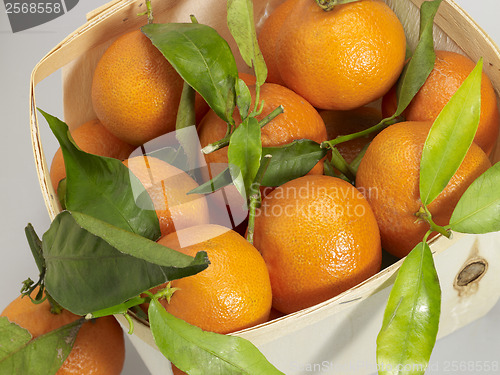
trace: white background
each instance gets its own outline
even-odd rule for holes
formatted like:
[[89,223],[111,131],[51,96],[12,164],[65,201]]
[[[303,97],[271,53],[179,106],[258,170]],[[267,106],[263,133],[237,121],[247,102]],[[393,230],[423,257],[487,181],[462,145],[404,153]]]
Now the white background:
[[[66,36],[85,22],[85,14],[103,4],[106,0],[81,0],[79,4],[66,15],[36,28],[13,34],[9,26],[4,6],[0,4],[0,123],[1,133],[0,160],[1,164],[0,229],[0,311],[19,294],[22,281],[29,277],[36,280],[38,273],[24,235],[24,229],[27,223],[32,223],[40,236],[49,228],[49,221],[38,183],[34,163],[29,130],[29,80],[32,69],[46,53]],[[500,302],[489,314],[464,328],[437,342],[430,362],[440,364],[440,370],[430,372],[434,374],[449,374],[443,368],[444,364],[453,361],[500,361]],[[458,4],[463,7],[488,34],[500,46],[500,6],[497,0],[457,0]],[[61,78],[57,75],[42,82],[37,89],[38,105],[47,112],[62,118]],[[127,339],[127,355],[123,374],[150,374]],[[50,160],[57,147],[55,140],[46,129],[43,134],[44,149]],[[500,370],[487,374],[500,374]],[[473,373],[487,373],[477,371]]]

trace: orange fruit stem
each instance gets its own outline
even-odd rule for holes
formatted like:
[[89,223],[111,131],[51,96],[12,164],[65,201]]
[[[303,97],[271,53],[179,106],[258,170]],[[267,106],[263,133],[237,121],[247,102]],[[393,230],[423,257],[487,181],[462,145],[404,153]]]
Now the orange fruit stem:
[[272,155],[264,155],[261,164],[254,180],[254,182],[251,186],[252,190],[249,197],[249,215],[246,239],[252,244],[253,244],[254,229],[256,209],[260,207],[261,199],[260,187],[263,178],[271,161]]
[[325,11],[329,11],[333,10],[334,7],[341,4],[346,4],[358,1],[360,0],[316,0],[316,2],[320,8],[324,10]]
[[427,233],[423,241],[425,242],[431,231],[432,232],[436,232],[445,236],[448,238],[452,237],[451,236],[451,232],[445,227],[439,225],[435,223],[432,219],[432,215],[430,212],[427,207],[423,206],[415,214],[418,218],[427,222],[430,226],[430,232]]
[[[216,151],[229,145],[229,141],[231,134],[230,132],[223,138],[206,146],[202,150],[203,154],[208,154]],[[280,114],[283,113],[284,109],[281,105],[271,112],[259,122],[261,128],[265,126]]]

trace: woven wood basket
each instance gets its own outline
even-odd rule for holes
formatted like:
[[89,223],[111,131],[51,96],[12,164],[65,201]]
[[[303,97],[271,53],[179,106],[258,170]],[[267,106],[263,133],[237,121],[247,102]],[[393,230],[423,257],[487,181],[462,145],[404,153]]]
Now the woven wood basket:
[[[357,286],[326,302],[235,334],[246,338],[258,346],[271,362],[287,375],[299,374],[315,368],[329,374],[368,374],[376,372],[375,354],[376,350],[375,340],[381,325],[384,308],[401,260]],[[30,121],[33,149],[41,189],[50,217],[54,218],[61,209],[50,182],[49,172],[41,141],[36,108],[36,87],[44,79],[62,68],[64,97],[64,119],[71,128],[95,117],[90,100],[90,91],[93,71],[102,53],[118,35],[143,26],[145,19],[136,15],[146,9],[143,0],[115,0],[88,14],[88,21],[51,50],[35,67],[31,75]],[[442,315],[438,337],[442,337],[486,314],[500,298],[500,253],[497,248],[500,241],[500,232],[484,235],[456,235],[450,240],[439,236],[431,245],[442,288]],[[444,0],[435,19],[435,45],[437,49],[451,50],[462,53],[477,61],[480,57],[484,57],[484,70],[491,80],[498,96],[500,89],[500,51],[488,36],[464,11],[451,0]],[[155,22],[190,22],[189,15],[194,13],[200,22],[208,24],[217,29],[236,51],[225,22],[226,1],[218,0],[153,0]],[[153,375],[170,373],[169,363],[156,348],[147,324],[137,320],[131,340]],[[424,0],[386,0],[404,24],[410,48],[414,48],[418,31],[418,9]],[[254,0],[254,9],[257,27],[282,0]],[[485,271],[474,281],[466,285],[460,285],[461,272],[469,265],[477,262],[483,264]],[[492,154],[492,162],[500,161],[500,148],[498,144]],[[241,60],[236,59],[242,72],[247,69]],[[120,315],[116,317],[128,330],[128,325]]]

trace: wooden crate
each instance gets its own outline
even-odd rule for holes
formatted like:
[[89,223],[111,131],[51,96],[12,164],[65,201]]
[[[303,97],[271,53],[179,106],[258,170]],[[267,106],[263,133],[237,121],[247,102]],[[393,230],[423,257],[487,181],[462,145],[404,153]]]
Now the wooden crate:
[[[384,308],[401,260],[357,286],[326,302],[235,334],[247,338],[259,347],[272,363],[286,374],[300,374],[314,368],[332,374],[370,374],[376,371],[375,353],[376,349],[375,340],[381,325]],[[90,100],[92,73],[102,53],[116,37],[128,31],[139,28],[146,20],[136,15],[146,7],[142,0],[115,0],[89,14],[87,22],[55,47],[34,68],[31,79],[31,131],[35,161],[44,200],[51,219],[56,216],[60,208],[52,187],[40,137],[35,91],[38,83],[61,68],[63,73],[64,95],[64,119],[71,128],[95,117]],[[500,254],[496,248],[500,238],[500,233],[481,235],[464,235],[456,233],[451,241],[439,236],[431,245],[442,288],[442,315],[438,337],[442,337],[486,314],[500,298]],[[477,61],[480,57],[484,57],[484,70],[491,80],[498,96],[500,88],[500,53],[498,48],[479,26],[458,6],[452,0],[444,0],[435,18],[435,45],[437,49],[446,49],[462,53]],[[200,22],[214,26],[236,51],[225,22],[226,1],[168,0],[153,0],[155,22],[190,22],[189,15],[194,13]],[[169,363],[156,348],[147,324],[137,321],[131,339],[153,375],[169,373]],[[414,47],[418,30],[418,8],[424,0],[386,0],[403,23],[410,47]],[[475,281],[465,286],[457,286],[457,276],[471,262],[483,262],[486,271]],[[282,0],[254,0],[257,26]],[[500,148],[498,144],[492,154],[492,162],[500,161]],[[243,72],[247,69],[237,56],[238,65]],[[122,316],[117,316],[121,323],[128,327]]]

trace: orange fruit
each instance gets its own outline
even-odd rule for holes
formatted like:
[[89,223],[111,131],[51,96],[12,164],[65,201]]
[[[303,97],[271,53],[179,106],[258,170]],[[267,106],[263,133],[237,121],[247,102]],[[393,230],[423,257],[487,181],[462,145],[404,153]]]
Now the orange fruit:
[[[57,375],[93,374],[98,375],[119,375],[123,367],[125,356],[125,348],[123,331],[114,317],[108,316],[83,323],[78,333],[72,350],[57,373]],[[27,297],[22,298],[19,296],[6,307],[1,315],[7,317],[9,321],[15,323],[29,331],[34,338],[47,333],[81,318],[66,310],[58,314],[54,314],[50,311],[51,307],[48,300],[36,305]]]
[[264,22],[258,34],[258,39],[259,47],[264,58],[268,72],[266,82],[274,83],[284,85],[284,83],[280,76],[279,69],[276,62],[276,44],[281,27],[287,17],[295,6],[296,0],[287,0],[279,5],[276,9],[272,11],[268,18]]
[[[464,55],[454,52],[438,50],[436,54],[436,58],[434,67],[424,84],[403,113],[407,121],[434,121],[435,119],[475,66],[474,62]],[[497,141],[499,130],[500,120],[496,96],[490,80],[483,72],[481,84],[481,104],[480,119],[474,142],[478,145],[489,155]],[[382,103],[382,112],[385,117],[389,117],[395,112],[397,104],[396,90],[394,86],[384,97]]]
[[195,180],[185,172],[155,157],[142,155],[127,159],[123,162],[139,180],[146,190],[151,198],[159,220],[162,236],[180,229],[199,224],[208,223],[209,219],[208,205],[203,195],[197,194],[192,194],[188,195],[187,193],[198,186]]
[[[117,138],[103,127],[99,120],[95,119],[85,123],[71,131],[71,136],[80,149],[88,153],[122,160],[128,157],[135,148],[123,141]],[[54,155],[50,168],[50,177],[53,186],[56,192],[60,181],[66,177],[66,172],[62,150],[59,148]]]
[[[422,240],[429,227],[427,223],[418,220],[415,215],[421,206],[419,187],[420,161],[424,144],[431,125],[431,122],[404,122],[389,126],[376,136],[368,148],[359,166],[356,177],[356,186],[365,196],[369,202],[377,219],[380,230],[383,248],[395,256],[404,257]],[[479,146],[473,143],[460,167],[442,192],[428,207],[436,224],[443,226],[448,224],[453,210],[459,199],[470,184],[491,165],[486,155]]]
[[[343,111],[327,110],[319,112],[324,121],[327,131],[328,140],[332,140],[340,136],[347,135],[365,130],[379,123],[382,119],[382,115],[378,109],[371,107],[362,107],[351,110]],[[361,151],[374,137],[376,133],[373,132],[366,136],[361,137],[341,143],[336,146],[342,156],[343,156],[347,163],[351,163]]]
[[[280,105],[284,107],[284,112],[280,114],[273,120],[263,127],[261,131],[261,138],[263,147],[269,147],[283,145],[298,139],[309,139],[319,143],[327,140],[325,126],[317,111],[304,99],[290,90],[282,86],[270,83],[266,83],[261,86],[260,99],[264,101],[263,111],[256,119],[261,120]],[[203,147],[225,137],[227,125],[214,111],[210,110],[202,120],[198,128],[201,146]],[[227,147],[205,155],[207,163],[228,163]],[[323,174],[323,163],[321,160],[310,173]],[[249,85],[253,100],[255,100],[255,85]],[[234,117],[237,125],[242,122],[236,110]]]
[[327,12],[321,9],[313,0],[297,0],[293,10],[283,23],[276,45],[276,60],[280,75],[287,86],[302,96],[317,108],[326,109],[347,110],[362,106],[383,96],[397,80],[403,68],[406,50],[406,42],[403,27],[394,12],[382,0],[363,0],[335,6],[333,10]]
[[[256,325],[267,321],[271,307],[271,287],[266,266],[259,252],[247,241],[237,233],[224,227],[216,225],[202,225],[181,230],[163,237],[157,242],[163,245],[179,251],[185,254],[193,256],[199,251],[206,251],[210,262],[208,268],[195,275],[170,282],[171,286],[179,289],[174,292],[169,304],[166,300],[160,300],[167,311],[191,324],[195,325],[205,330],[220,333],[229,333]],[[181,246],[183,239],[188,239],[191,244],[187,246]]]
[[123,35],[113,42],[105,52],[97,64],[93,78],[91,96],[94,109],[97,116],[108,130],[116,136],[126,142],[137,146],[168,132],[175,130],[176,116],[183,85],[183,80],[160,52],[140,30],[136,30]]
[[239,78],[245,82],[248,86],[255,85],[256,83],[256,76],[248,73],[239,72],[238,74]]
[[361,193],[347,182],[335,177],[311,175],[290,181],[278,187],[264,198],[255,218],[254,245],[261,253],[267,265],[271,281],[273,297],[273,308],[287,314],[312,306],[329,299],[367,279],[379,271],[381,266],[381,249],[379,232],[375,218],[368,203]]

